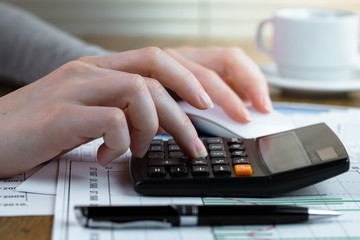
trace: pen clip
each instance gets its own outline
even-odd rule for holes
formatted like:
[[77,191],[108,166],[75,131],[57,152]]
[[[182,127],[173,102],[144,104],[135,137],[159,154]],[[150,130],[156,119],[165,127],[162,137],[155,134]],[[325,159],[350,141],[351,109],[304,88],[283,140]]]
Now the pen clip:
[[88,219],[86,227],[97,228],[113,228],[117,229],[126,228],[169,228],[172,226],[171,223],[167,222],[155,221],[149,220],[145,220],[129,222],[119,223],[107,221],[97,221],[92,219]]

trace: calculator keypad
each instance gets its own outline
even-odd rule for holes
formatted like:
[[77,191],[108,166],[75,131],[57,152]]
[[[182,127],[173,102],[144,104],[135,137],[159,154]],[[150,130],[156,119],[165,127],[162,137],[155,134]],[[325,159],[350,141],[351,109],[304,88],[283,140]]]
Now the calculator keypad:
[[251,176],[253,172],[246,150],[241,139],[237,138],[231,138],[227,139],[219,138],[209,138],[203,141],[208,151],[208,156],[205,158],[192,159],[185,156],[173,139],[166,141],[156,139],[152,141],[147,154],[148,162],[148,173],[149,177],[163,177],[167,176],[174,177],[184,177],[188,176],[199,177],[207,177],[211,176],[220,177],[235,175],[236,176]]

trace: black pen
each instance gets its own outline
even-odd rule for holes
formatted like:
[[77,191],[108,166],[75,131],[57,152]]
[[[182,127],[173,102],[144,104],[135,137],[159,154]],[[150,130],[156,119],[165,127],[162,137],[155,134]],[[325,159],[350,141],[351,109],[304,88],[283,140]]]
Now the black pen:
[[102,228],[121,228],[144,227],[162,227],[185,226],[206,226],[239,225],[282,224],[296,223],[316,219],[332,217],[340,215],[340,213],[335,211],[311,209],[305,207],[276,205],[205,205],[201,206],[193,205],[169,205],[167,206],[75,206],[75,214],[78,221],[83,227]]

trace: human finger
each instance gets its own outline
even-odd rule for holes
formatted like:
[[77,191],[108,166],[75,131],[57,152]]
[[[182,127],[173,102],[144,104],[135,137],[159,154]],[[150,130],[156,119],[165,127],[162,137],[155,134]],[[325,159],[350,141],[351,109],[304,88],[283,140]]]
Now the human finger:
[[101,106],[116,107],[127,111],[128,119],[131,124],[132,129],[130,134],[131,138],[130,149],[135,156],[141,157],[145,154],[152,139],[158,131],[158,119],[155,106],[147,87],[144,78],[139,75],[110,70],[106,70],[110,75],[90,81],[89,81],[81,87],[81,92],[78,93],[77,99],[82,103],[89,106]]
[[167,54],[158,48],[151,47],[141,49],[123,52],[105,56],[88,57],[80,59],[80,60],[97,66],[103,68],[133,73],[146,77],[154,78],[161,82],[162,85],[174,91],[185,100],[194,106],[201,109],[205,109],[213,106],[211,99],[205,91],[202,86],[193,74],[172,58]]
[[149,91],[153,99],[159,119],[159,125],[168,133],[173,137],[176,142],[186,155],[194,158],[205,157],[207,154],[206,150],[202,142],[199,138],[197,133],[194,127],[189,119],[176,102],[169,94],[161,84],[156,80],[147,78],[146,81]]
[[245,123],[251,121],[251,116],[245,105],[242,100],[236,92],[228,85],[223,80],[216,72],[205,67],[195,62],[184,57],[175,51],[171,49],[166,49],[166,52],[176,59],[179,62],[193,73],[197,77],[204,87],[206,91],[210,94],[214,102],[221,106],[228,115],[237,121]]
[[55,125],[53,129],[55,130],[59,139],[67,139],[66,144],[68,145],[62,148],[69,149],[86,141],[103,137],[104,142],[98,149],[97,159],[100,164],[105,165],[114,159],[120,156],[126,152],[130,145],[130,138],[126,118],[122,110],[116,107],[89,106],[73,105],[67,108],[65,117],[62,117],[62,121]]
[[183,48],[176,49],[176,51],[187,58],[215,71],[223,78],[230,76],[233,81],[227,83],[238,93],[246,93],[247,96],[256,108],[260,111],[265,113],[271,111],[272,107],[272,104],[270,99],[268,87],[265,79],[258,67],[240,48],[234,47],[230,48],[207,48],[203,49]]

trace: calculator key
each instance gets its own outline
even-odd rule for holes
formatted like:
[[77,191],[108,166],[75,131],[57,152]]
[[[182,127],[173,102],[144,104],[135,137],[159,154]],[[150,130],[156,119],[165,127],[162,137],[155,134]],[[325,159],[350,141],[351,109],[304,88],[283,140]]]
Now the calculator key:
[[148,154],[148,158],[151,159],[163,159],[165,157],[164,152],[149,152]]
[[188,173],[187,168],[186,166],[171,166],[170,169],[170,175],[173,176],[187,176]]
[[147,150],[150,152],[163,152],[164,150],[164,146],[160,145],[150,145],[149,149]]
[[227,156],[225,151],[210,151],[210,158],[226,158]]
[[151,145],[164,145],[164,143],[162,139],[154,139],[151,141]]
[[231,156],[234,157],[246,157],[247,155],[245,151],[235,151],[231,153]]
[[230,138],[229,137],[228,142],[229,145],[234,144],[243,144],[243,141],[241,139],[237,138]]
[[253,173],[253,169],[252,171],[251,165],[247,164],[239,164],[234,166],[235,175],[240,176],[251,176]]
[[190,159],[190,164],[193,165],[208,165],[208,161],[204,158],[198,158],[196,159]]
[[169,151],[180,151],[180,147],[177,145],[169,145],[168,148]]
[[224,145],[222,144],[209,144],[209,150],[212,151],[224,151],[225,149]]
[[156,166],[158,167],[149,167],[149,173],[148,171],[149,177],[162,177],[166,176],[166,172],[165,167],[161,166]]
[[211,164],[214,165],[226,165],[228,164],[228,160],[225,158],[215,158],[211,159]]
[[243,145],[239,144],[233,144],[229,146],[229,150],[232,151],[238,151],[236,150],[244,151],[245,149],[245,147]]
[[206,166],[192,166],[192,175],[195,176],[208,176],[209,174],[209,168]]
[[168,142],[168,145],[176,145],[176,143],[174,139],[170,139],[166,142]]
[[222,138],[217,138],[214,137],[206,139],[206,142],[209,144],[222,144],[223,142]]
[[180,151],[175,151],[177,152],[169,152],[169,158],[178,158],[185,159],[185,157],[184,153]]
[[151,166],[165,166],[182,165],[186,165],[186,160],[184,159],[149,159],[148,161],[148,165]]
[[213,167],[213,172],[215,176],[227,176],[231,175],[231,171],[229,166],[227,165],[217,165]]
[[233,158],[232,161],[233,165],[240,164],[248,164],[250,163],[248,159],[244,157],[235,157],[237,158]]

